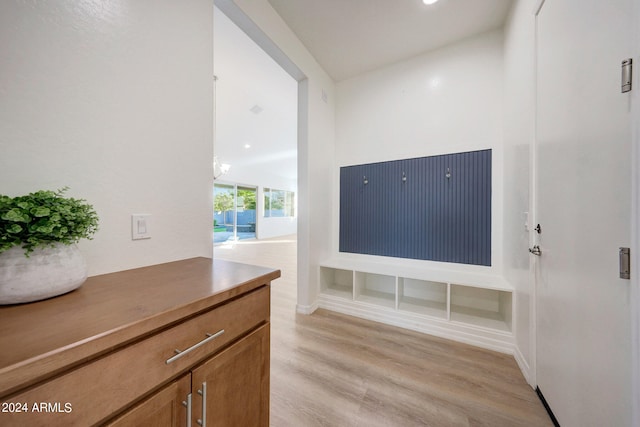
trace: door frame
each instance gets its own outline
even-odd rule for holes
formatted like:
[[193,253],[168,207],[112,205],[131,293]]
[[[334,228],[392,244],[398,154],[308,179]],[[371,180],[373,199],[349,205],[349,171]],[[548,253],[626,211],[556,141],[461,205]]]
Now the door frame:
[[[532,85],[534,105],[534,118],[533,133],[529,150],[530,171],[529,182],[529,230],[532,230],[537,222],[537,151],[538,107],[538,91],[537,84],[538,78],[537,74],[538,66],[538,16],[546,0],[536,0],[532,11],[534,22],[534,46],[533,55],[534,71]],[[529,373],[532,380],[531,384],[534,389],[538,386],[537,377],[537,300],[538,302],[536,274],[538,257],[529,255],[529,280],[532,297],[530,301],[530,369]],[[529,246],[530,248],[537,244],[537,238],[536,234],[530,231],[529,234]]]
[[303,314],[311,314],[317,309],[317,290],[312,287],[318,284],[311,261],[310,253],[311,243],[311,230],[310,181],[311,173],[309,151],[309,107],[310,103],[309,86],[309,79],[303,71],[233,0],[213,0],[214,4],[292,77],[298,82],[298,106],[297,139],[298,161],[297,208],[297,298],[296,311]]
[[640,3],[634,0],[632,8],[634,27],[634,43],[633,48],[635,67],[632,77],[636,87],[632,88],[631,101],[632,149],[632,211],[633,222],[631,225],[632,229],[631,244],[632,261],[631,288],[630,292],[631,298],[631,318],[632,324],[631,329],[632,365],[632,425],[640,425],[640,278],[639,274],[640,270],[640,168],[640,74]]

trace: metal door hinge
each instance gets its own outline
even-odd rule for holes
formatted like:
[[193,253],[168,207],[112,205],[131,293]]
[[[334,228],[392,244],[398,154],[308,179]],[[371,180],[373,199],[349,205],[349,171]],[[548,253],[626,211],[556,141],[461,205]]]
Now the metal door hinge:
[[621,64],[622,69],[621,92],[623,93],[631,91],[632,87],[632,57],[622,61],[622,66]]
[[533,248],[529,248],[529,252],[533,254],[533,255],[540,256],[542,255],[542,252],[539,246],[540,245],[534,245]]
[[630,248],[621,247],[619,251],[619,257],[620,279],[630,279]]

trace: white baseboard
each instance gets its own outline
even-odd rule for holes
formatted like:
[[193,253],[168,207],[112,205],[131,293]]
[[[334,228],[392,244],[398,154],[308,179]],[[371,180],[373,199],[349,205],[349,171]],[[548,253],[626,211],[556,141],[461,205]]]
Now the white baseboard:
[[525,379],[530,386],[535,389],[536,385],[534,376],[529,365],[524,356],[517,345],[514,345],[514,357]]
[[297,304],[296,307],[296,312],[301,314],[308,315],[312,314],[313,313],[317,310],[319,306],[317,301],[311,305],[303,305]]

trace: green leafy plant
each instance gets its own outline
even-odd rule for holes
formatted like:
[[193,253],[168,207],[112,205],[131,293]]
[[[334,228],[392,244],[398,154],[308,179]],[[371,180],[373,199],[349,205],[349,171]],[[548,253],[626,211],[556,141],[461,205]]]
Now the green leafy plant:
[[98,228],[98,216],[93,207],[84,200],[64,197],[67,187],[56,191],[39,191],[26,195],[12,198],[4,195],[0,195],[0,253],[13,247],[21,245],[27,257],[37,247],[53,246],[57,242],[70,245],[84,238],[91,239]]

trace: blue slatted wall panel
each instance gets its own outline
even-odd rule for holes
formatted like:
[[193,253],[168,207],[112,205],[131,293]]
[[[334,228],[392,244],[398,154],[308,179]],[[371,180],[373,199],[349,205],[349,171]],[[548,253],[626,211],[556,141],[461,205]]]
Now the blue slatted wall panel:
[[[344,252],[490,266],[491,260],[491,150],[476,151],[344,167],[340,168],[340,212],[339,251]],[[447,179],[447,169],[451,175]],[[403,173],[406,179],[403,183]]]

